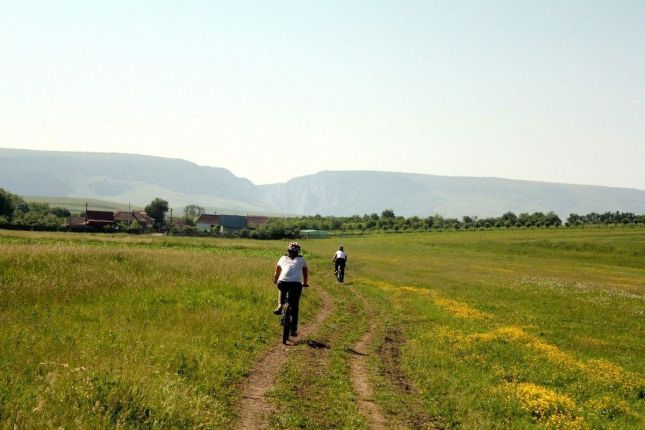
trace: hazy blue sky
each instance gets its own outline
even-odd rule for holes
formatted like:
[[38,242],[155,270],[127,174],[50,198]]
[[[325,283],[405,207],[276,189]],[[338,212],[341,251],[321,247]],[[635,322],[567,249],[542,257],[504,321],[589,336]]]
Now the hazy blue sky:
[[645,1],[290,1],[55,1],[1,0],[0,5],[0,147],[137,153],[188,159],[199,164],[223,167],[256,183],[278,182],[323,170],[385,170],[447,175],[490,176],[546,181],[645,188]]

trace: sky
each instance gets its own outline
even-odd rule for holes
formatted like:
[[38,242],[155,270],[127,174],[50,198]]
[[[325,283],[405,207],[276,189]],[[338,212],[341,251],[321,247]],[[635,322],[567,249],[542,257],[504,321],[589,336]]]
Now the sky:
[[401,1],[189,1],[58,1],[0,0],[0,147],[64,151],[120,152],[187,159],[200,165],[223,167],[258,184],[275,183],[324,170],[380,170],[456,176],[482,176],[645,189],[645,1]]

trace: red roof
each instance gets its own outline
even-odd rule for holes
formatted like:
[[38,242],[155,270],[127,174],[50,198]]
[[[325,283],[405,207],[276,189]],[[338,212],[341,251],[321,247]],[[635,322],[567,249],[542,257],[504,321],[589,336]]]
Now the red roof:
[[144,211],[132,211],[133,215],[136,220],[141,224],[148,224],[152,225],[155,221]]
[[117,211],[114,216],[114,221],[131,222],[135,220],[141,224],[148,225],[152,225],[155,221],[144,211],[139,210],[135,210],[131,212],[123,211]]
[[86,214],[86,218],[88,222],[92,221],[93,222],[97,222],[112,223],[114,220],[114,213],[111,211],[96,211],[88,210]]
[[117,221],[130,221],[134,220],[134,218],[131,212],[123,211],[117,211],[114,216],[114,220]]
[[199,224],[216,225],[220,224],[219,216],[218,215],[208,214],[202,214],[195,223]]
[[265,216],[247,216],[247,225],[257,225],[255,226],[263,225],[267,223],[269,218]]

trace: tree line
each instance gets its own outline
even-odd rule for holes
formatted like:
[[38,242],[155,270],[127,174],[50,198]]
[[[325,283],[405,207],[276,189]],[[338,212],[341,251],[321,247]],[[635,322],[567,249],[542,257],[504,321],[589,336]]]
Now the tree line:
[[[435,215],[424,217],[413,216],[409,217],[397,216],[393,209],[385,209],[379,214],[375,213],[342,217],[317,215],[296,217],[272,218],[266,224],[253,229],[241,229],[236,236],[258,239],[298,238],[303,236],[302,230],[319,230],[335,232],[350,232],[354,233],[489,229],[518,228],[544,228],[575,227],[598,225],[645,225],[645,214],[637,215],[633,213],[620,211],[600,213],[591,212],[585,215],[571,213],[564,222],[553,212],[514,213],[507,212],[498,217],[465,216],[458,218]],[[0,227],[36,230],[65,230],[71,213],[66,208],[52,207],[45,203],[27,203],[19,196],[0,188]],[[156,198],[144,209],[154,219],[156,229],[160,231],[167,227],[168,202],[162,199]],[[204,212],[204,208],[196,205],[189,205],[184,210],[184,225],[180,228],[172,228],[169,232],[173,234],[198,234],[194,227],[196,219]]]
[[423,231],[442,230],[469,230],[519,228],[546,228],[575,227],[589,225],[645,225],[645,214],[637,215],[627,212],[608,212],[601,214],[593,212],[586,215],[570,214],[564,223],[558,215],[553,212],[514,213],[507,212],[498,217],[463,216],[462,218],[446,217],[439,215],[434,215],[423,218],[416,216],[408,217],[396,216],[393,210],[387,208],[380,215],[376,213],[343,217],[317,215],[297,217],[273,218],[265,225],[253,231],[241,232],[242,236],[261,239],[274,239],[303,237],[302,230],[319,230],[337,232],[350,232],[354,233]]

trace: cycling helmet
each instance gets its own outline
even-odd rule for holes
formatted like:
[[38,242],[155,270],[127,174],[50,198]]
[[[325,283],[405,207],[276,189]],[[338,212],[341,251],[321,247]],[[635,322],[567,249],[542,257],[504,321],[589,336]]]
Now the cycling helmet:
[[291,242],[288,247],[288,251],[297,253],[300,252],[301,248],[300,244],[297,242]]

